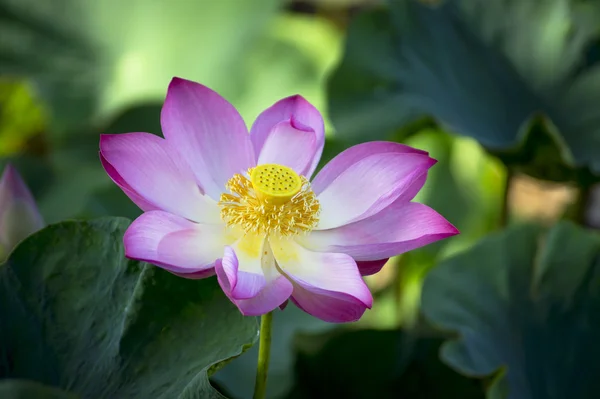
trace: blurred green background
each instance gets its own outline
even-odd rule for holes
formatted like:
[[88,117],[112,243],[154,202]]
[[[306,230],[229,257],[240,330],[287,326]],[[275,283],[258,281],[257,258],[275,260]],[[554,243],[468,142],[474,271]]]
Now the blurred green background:
[[[418,312],[423,276],[440,261],[474,245],[480,238],[514,221],[535,219],[547,225],[563,216],[577,196],[576,183],[589,189],[598,158],[588,155],[581,131],[590,132],[591,142],[599,141],[590,109],[578,103],[552,103],[567,86],[598,89],[585,98],[598,107],[599,78],[568,86],[564,80],[575,75],[564,71],[579,65],[558,66],[558,60],[587,54],[591,66],[597,57],[597,3],[580,1],[585,12],[567,13],[569,1],[455,1],[467,16],[482,19],[467,35],[461,30],[444,31],[441,14],[427,14],[439,6],[435,0],[407,6],[412,1],[344,0],[52,0],[0,0],[0,163],[13,162],[29,184],[47,223],[108,215],[134,218],[141,213],[105,175],[98,159],[98,134],[140,131],[160,133],[159,114],[169,81],[174,75],[203,83],[222,94],[241,112],[248,125],[264,109],[283,97],[300,93],[322,111],[326,119],[327,141],[322,164],[353,143],[382,139],[398,140],[427,151],[438,161],[417,200],[433,207],[462,231],[460,235],[391,260],[381,273],[367,279],[376,296],[374,307],[358,323],[341,327],[323,323],[291,307],[276,314],[269,387],[270,398],[334,397],[346,379],[353,388],[341,397],[368,398],[374,385],[385,386],[377,397],[448,398],[431,387],[430,379],[446,378],[459,386],[464,398],[481,397],[478,381],[462,379],[436,358],[442,335],[424,323]],[[213,376],[213,383],[232,398],[249,398],[254,382],[256,348],[252,348]],[[502,53],[544,105],[538,107],[510,80],[481,60],[491,51]],[[571,127],[578,139],[558,138],[545,121],[524,128],[528,118],[538,109],[563,131]],[[395,31],[378,17],[394,9],[405,30]],[[552,112],[576,108],[588,113],[580,124]],[[343,361],[348,345],[354,346],[356,356]],[[555,143],[564,141],[571,150],[567,157]],[[577,41],[564,41],[565,32],[578,32]],[[319,376],[346,367],[346,371],[319,380]],[[406,42],[415,38],[421,39],[408,49]],[[488,78],[501,86],[487,86]],[[400,43],[387,43],[398,35]],[[586,46],[595,36],[595,47]]]

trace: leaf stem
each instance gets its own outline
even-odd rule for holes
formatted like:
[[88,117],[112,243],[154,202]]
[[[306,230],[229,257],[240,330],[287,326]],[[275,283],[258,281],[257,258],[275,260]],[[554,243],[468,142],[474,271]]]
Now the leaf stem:
[[259,340],[259,350],[255,386],[253,399],[265,399],[266,395],[267,379],[270,355],[272,328],[272,321],[273,313],[270,312],[261,316],[261,322]]

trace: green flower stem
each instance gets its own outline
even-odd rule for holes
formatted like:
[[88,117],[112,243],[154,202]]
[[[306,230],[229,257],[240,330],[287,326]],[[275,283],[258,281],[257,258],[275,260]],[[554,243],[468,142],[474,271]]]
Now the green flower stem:
[[267,378],[270,354],[272,327],[272,320],[273,314],[270,312],[261,316],[261,321],[259,341],[259,350],[257,368],[255,386],[253,399],[265,399],[266,395]]

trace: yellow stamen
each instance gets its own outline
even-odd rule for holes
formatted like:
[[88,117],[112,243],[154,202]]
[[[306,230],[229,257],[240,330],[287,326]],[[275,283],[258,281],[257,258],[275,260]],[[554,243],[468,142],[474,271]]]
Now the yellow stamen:
[[248,170],[249,178],[240,174],[236,174],[227,182],[226,187],[232,194],[222,194],[219,203],[221,207],[221,216],[228,226],[239,227],[247,233],[264,234],[277,234],[283,236],[288,236],[307,232],[313,229],[317,223],[320,209],[319,203],[306,178],[295,173],[292,169],[285,166],[273,164],[264,164]]

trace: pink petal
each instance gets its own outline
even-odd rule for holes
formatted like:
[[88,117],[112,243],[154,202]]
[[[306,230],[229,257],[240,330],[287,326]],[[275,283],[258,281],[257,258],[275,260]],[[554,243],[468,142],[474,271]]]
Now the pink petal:
[[216,202],[202,194],[193,174],[189,167],[167,141],[157,136],[146,133],[129,133],[114,135],[101,135],[100,143],[101,155],[105,160],[104,165],[107,172],[118,185],[125,188],[124,192],[144,209],[160,209],[194,221],[208,223],[220,223],[220,210]]
[[258,158],[257,164],[278,164],[290,167],[300,175],[305,175],[310,168],[313,160],[316,149],[316,136],[314,130],[301,130],[294,127],[290,121],[282,121],[274,126],[265,141]]
[[389,152],[370,155],[354,163],[338,175],[317,197],[320,203],[321,209],[320,219],[317,226],[318,230],[330,229],[363,219],[376,213],[383,209],[393,202],[400,199],[405,202],[424,181],[423,176],[436,161],[428,156],[420,153],[407,153]]
[[365,219],[334,229],[314,231],[307,236],[301,238],[301,244],[312,250],[326,253],[333,252],[339,252],[347,254],[359,261],[373,261],[398,255],[459,233],[457,229],[444,218],[435,211],[427,206],[419,203],[397,201],[377,214]]
[[[248,316],[259,316],[270,312],[278,307],[282,307],[288,300],[293,291],[293,286],[284,276],[281,276],[269,282],[255,297],[248,299],[241,299],[237,300],[231,297],[229,293],[224,290],[229,299],[236,305],[243,315]],[[217,272],[220,268],[220,259],[216,264]]]
[[393,142],[375,141],[356,145],[347,149],[336,156],[322,168],[312,182],[312,187],[316,194],[320,193],[328,186],[344,171],[354,164],[371,155],[387,153],[412,153],[424,155],[429,155],[426,151],[413,148],[409,146]]
[[324,321],[332,323],[344,323],[358,321],[369,307],[365,306],[362,302],[351,296],[346,294],[334,292],[321,291],[314,289],[308,290],[294,285],[294,291],[291,297],[292,302],[299,308],[305,312],[314,316]]
[[267,282],[263,271],[262,262],[264,245],[265,241],[264,237],[249,235],[245,235],[237,241],[230,247],[226,247],[221,264],[222,272],[217,269],[217,275],[222,279],[224,284],[223,288],[232,299],[247,299],[255,297],[265,286]]
[[185,273],[171,272],[171,273],[183,278],[190,279],[202,279],[210,277],[214,275],[215,275],[215,270],[212,266],[211,268],[191,273]]
[[312,154],[312,158],[306,171],[305,176],[310,177],[314,171],[320,159],[322,153],[325,140],[324,124],[323,119],[319,111],[311,104],[300,95],[295,95],[281,100],[260,114],[254,123],[251,129],[251,138],[257,158],[262,151],[264,145],[274,126],[283,121],[291,121],[292,126],[299,130],[315,132],[315,149]]
[[316,317],[329,322],[348,322],[358,320],[367,308],[372,307],[372,297],[358,270],[356,263],[350,256],[338,253],[319,253],[310,251],[291,240],[269,237],[274,256],[281,270],[290,280],[295,287],[291,298],[300,308]]
[[230,244],[231,238],[227,236],[225,226],[213,224],[198,224],[172,214],[162,211],[150,211],[143,214],[134,221],[127,230],[124,236],[125,254],[130,258],[149,262],[182,276],[189,274],[191,278],[198,278],[197,273],[201,272],[206,276],[210,275],[209,270],[213,268],[215,260],[222,256],[224,246]]
[[28,236],[44,227],[44,222],[31,193],[15,168],[8,164],[5,168],[0,181],[0,243],[3,248],[0,248],[0,257],[12,250],[15,245]]
[[109,176],[118,187],[141,209],[145,211],[157,210],[158,208],[154,205],[145,199],[130,186],[122,177],[116,170],[104,157],[100,152],[100,160],[103,167]]
[[384,259],[368,261],[356,261],[360,273],[364,276],[372,275],[378,273],[389,260],[389,258]]
[[293,291],[293,285],[284,276],[280,276],[271,281],[260,291],[258,295],[251,299],[239,300],[234,301],[234,304],[240,309],[241,313],[247,316],[259,316],[267,313],[279,307],[289,299]]
[[220,284],[225,292],[230,293],[231,289],[237,285],[238,260],[233,249],[229,246],[225,246],[225,252],[222,259],[218,261],[215,270]]
[[[237,246],[238,252],[242,254],[242,262],[232,247],[226,247],[224,257],[217,261],[215,268],[220,285],[227,296],[240,310],[245,315],[252,316],[264,314],[282,305],[291,295],[293,288],[291,283],[277,271],[272,254],[268,246],[264,244],[264,237],[260,252],[249,257],[257,258],[258,265],[249,258],[247,251],[243,248],[247,246],[239,241]],[[240,271],[241,267],[246,271]]]
[[254,152],[246,125],[237,110],[226,100],[214,91],[200,84],[179,78],[172,78],[161,114],[161,123],[165,137],[191,166],[205,193],[217,200],[225,188],[225,184],[234,174],[243,172],[255,164]]

